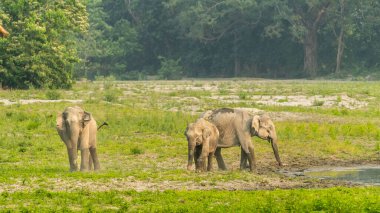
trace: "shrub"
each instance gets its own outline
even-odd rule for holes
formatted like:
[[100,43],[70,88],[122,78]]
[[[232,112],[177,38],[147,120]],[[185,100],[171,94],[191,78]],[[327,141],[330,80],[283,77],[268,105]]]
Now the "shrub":
[[61,96],[60,92],[59,92],[55,90],[48,90],[45,95],[47,99],[52,100],[57,100],[61,98]]
[[130,150],[131,154],[135,155],[142,154],[145,152],[141,149],[137,147],[132,147]]
[[159,55],[160,64],[161,62],[161,67],[158,71],[159,79],[168,80],[178,80],[182,78],[183,71],[183,67],[178,63],[180,63],[180,59],[175,60],[173,59],[168,59],[164,57],[160,56]]

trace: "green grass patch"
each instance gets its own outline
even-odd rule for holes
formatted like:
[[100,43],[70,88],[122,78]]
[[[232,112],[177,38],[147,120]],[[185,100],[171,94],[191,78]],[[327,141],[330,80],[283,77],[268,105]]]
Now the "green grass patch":
[[380,211],[380,200],[379,196],[380,192],[380,188],[333,188],[329,189],[310,189],[262,191],[174,191],[152,192],[120,191],[94,192],[83,190],[75,192],[52,192],[45,190],[38,190],[31,192],[24,192],[10,193],[4,192],[0,194],[0,211],[24,211],[43,212],[47,211],[70,212],[124,212],[128,211],[133,212],[316,212],[376,212]]
[[[181,81],[166,82],[160,81],[118,82],[104,78],[94,82],[78,82],[72,89],[51,91],[43,90],[0,90],[0,97],[15,102],[25,99],[80,99],[85,102],[75,104],[67,102],[4,105],[0,106],[0,185],[5,191],[0,194],[0,211],[90,211],[108,212],[116,211],[171,212],[204,211],[217,212],[226,211],[277,212],[287,211],[300,212],[321,211],[344,212],[374,212],[379,211],[378,200],[379,188],[361,188],[305,189],[262,191],[182,191],[146,192],[124,191],[112,185],[103,192],[82,190],[76,191],[64,191],[50,190],[59,183],[84,183],[89,182],[103,186],[123,178],[160,185],[169,181],[184,183],[188,182],[202,184],[206,179],[209,186],[237,181],[270,185],[272,180],[277,183],[299,181],[274,172],[275,159],[269,143],[253,137],[259,173],[252,173],[238,170],[240,158],[240,148],[223,149],[223,155],[229,170],[198,173],[186,170],[187,158],[187,141],[183,134],[188,123],[194,122],[201,112],[210,109],[229,107],[259,108],[273,115],[279,140],[280,155],[284,162],[290,164],[289,170],[312,165],[321,166],[326,164],[358,162],[378,162],[380,155],[380,111],[378,107],[380,103],[380,83],[374,82],[275,81],[242,81],[238,80],[226,81]],[[102,170],[95,173],[68,172],[69,168],[66,148],[55,130],[56,115],[66,107],[77,104],[93,114],[99,125],[105,120],[110,125],[98,131],[98,153]],[[330,107],[270,106],[257,104],[249,98],[258,95],[279,96],[304,95],[337,96],[337,103],[344,102],[343,95],[347,95],[358,100],[365,101],[369,104],[355,110],[337,106]],[[14,189],[10,190],[13,185],[21,187]],[[212,88],[201,88],[209,84]],[[218,99],[219,95],[229,96]],[[313,106],[323,106],[317,103]]]

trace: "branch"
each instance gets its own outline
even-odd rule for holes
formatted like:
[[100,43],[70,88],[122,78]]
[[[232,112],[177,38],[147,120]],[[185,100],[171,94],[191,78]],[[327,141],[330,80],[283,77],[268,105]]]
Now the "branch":
[[131,0],[124,0],[126,6],[129,14],[130,14],[132,18],[135,23],[139,23],[139,19],[136,17],[131,9]]
[[326,11],[326,10],[328,7],[330,3],[329,2],[325,4],[318,13],[317,17],[314,22],[313,24],[313,28],[315,28],[319,23],[323,15]]

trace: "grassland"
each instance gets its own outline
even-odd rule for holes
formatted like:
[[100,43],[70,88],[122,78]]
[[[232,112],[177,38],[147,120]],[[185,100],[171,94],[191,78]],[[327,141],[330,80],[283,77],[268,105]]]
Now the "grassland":
[[[373,212],[380,211],[379,187],[362,187],[354,184],[300,177],[291,177],[284,175],[283,171],[301,171],[306,168],[330,165],[339,166],[380,163],[380,82],[298,81],[247,80],[226,80],[119,82],[115,81],[79,82],[70,90],[0,90],[0,99],[6,100],[0,107],[0,195],[0,211],[182,211],[242,211],[255,210],[264,212],[273,211],[364,211]],[[186,172],[187,146],[183,133],[188,123],[194,121],[202,111],[219,107],[247,108],[254,111],[263,110],[273,118],[278,132],[280,156],[287,166],[277,168],[269,143],[253,137],[257,159],[257,173],[239,170],[240,148],[223,149],[223,155],[230,170],[205,173]],[[55,130],[55,118],[65,107],[73,104],[81,106],[94,115],[98,122],[106,121],[111,125],[98,131],[98,150],[102,171],[94,173],[70,173],[66,150]]]

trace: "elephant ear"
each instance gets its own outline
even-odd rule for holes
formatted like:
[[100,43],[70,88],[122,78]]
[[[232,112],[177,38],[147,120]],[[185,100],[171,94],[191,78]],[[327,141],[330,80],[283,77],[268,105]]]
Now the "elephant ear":
[[252,132],[256,134],[259,130],[260,124],[260,116],[256,115],[254,117],[253,115],[252,124],[252,130],[253,130]]
[[92,118],[92,117],[91,113],[84,111],[83,120],[83,126],[85,126],[89,123]]
[[64,119],[64,115],[63,113],[59,113],[57,114],[56,123],[56,127],[58,131],[64,131],[65,129],[64,121],[65,117]]

